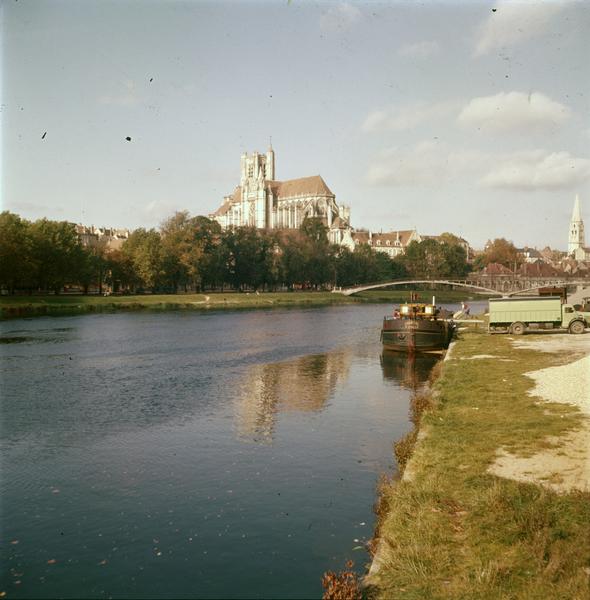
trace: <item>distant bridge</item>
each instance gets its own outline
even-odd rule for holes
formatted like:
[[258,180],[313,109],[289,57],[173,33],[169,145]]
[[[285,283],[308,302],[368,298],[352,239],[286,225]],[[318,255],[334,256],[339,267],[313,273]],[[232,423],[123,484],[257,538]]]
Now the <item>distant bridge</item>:
[[406,285],[445,285],[470,289],[476,293],[483,294],[501,295],[507,297],[537,290],[544,287],[581,286],[590,286],[590,279],[578,279],[572,280],[552,278],[530,277],[524,277],[508,279],[503,277],[487,278],[484,282],[477,278],[462,280],[434,280],[430,279],[414,280],[398,280],[384,283],[366,284],[345,288],[333,288],[332,293],[340,293],[347,296],[364,291],[381,288]]
[[475,285],[469,284],[462,281],[438,280],[400,280],[391,282],[374,284],[363,285],[347,288],[335,288],[331,291],[334,293],[340,293],[347,296],[364,291],[393,286],[409,285],[426,284],[430,285],[437,284],[456,286],[474,289],[479,291],[479,293],[492,294],[498,294],[497,290]]

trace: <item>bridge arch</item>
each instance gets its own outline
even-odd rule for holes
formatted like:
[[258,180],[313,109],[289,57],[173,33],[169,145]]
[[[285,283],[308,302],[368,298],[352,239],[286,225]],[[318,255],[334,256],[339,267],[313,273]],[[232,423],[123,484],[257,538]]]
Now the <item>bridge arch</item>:
[[397,281],[366,285],[357,286],[349,288],[336,288],[331,291],[334,293],[341,293],[347,296],[364,291],[386,287],[405,285],[422,284],[438,284],[461,287],[474,290],[475,292],[497,295],[503,295],[502,292],[489,288],[461,281],[443,280],[399,280]]

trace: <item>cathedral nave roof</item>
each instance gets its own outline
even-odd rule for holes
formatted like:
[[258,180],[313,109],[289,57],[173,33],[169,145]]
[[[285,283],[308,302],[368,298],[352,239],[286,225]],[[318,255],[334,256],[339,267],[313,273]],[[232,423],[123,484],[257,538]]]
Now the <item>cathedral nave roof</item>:
[[320,175],[306,177],[283,181],[266,181],[272,191],[274,196],[280,199],[285,198],[304,196],[327,196],[334,197],[334,195]]

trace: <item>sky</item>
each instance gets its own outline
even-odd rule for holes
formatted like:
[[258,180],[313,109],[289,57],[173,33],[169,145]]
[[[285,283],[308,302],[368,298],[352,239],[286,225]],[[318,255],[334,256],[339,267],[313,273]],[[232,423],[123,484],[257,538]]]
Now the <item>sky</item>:
[[101,226],[154,228],[179,209],[196,215],[212,213],[239,182],[241,152],[266,151],[271,139],[276,156],[276,179],[283,180],[320,174],[340,203],[350,206],[352,227],[391,231],[415,228],[425,236],[451,231],[480,249],[488,239],[504,237],[519,246],[567,248],[567,234],[576,192],[590,232],[590,3],[570,1],[317,2],[297,0],[212,2],[161,0],[5,0],[1,6],[1,207],[29,219],[48,218]]

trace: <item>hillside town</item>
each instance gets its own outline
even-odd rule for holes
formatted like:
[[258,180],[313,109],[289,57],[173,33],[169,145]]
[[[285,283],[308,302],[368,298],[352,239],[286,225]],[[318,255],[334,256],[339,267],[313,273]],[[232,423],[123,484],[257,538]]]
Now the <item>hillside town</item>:
[[[463,249],[468,267],[462,275],[477,274],[481,281],[506,281],[521,277],[551,278],[590,277],[590,247],[586,245],[584,225],[579,197],[575,196],[571,219],[566,238],[567,250],[552,249],[548,246],[541,249],[525,246],[520,248],[501,238],[491,239],[480,249],[473,248],[468,241],[450,232],[433,235],[419,232],[416,228],[385,231],[374,231],[352,225],[350,206],[338,203],[335,195],[320,174],[283,181],[276,179],[276,154],[271,145],[265,153],[242,154],[240,161],[240,181],[231,194],[224,197],[220,206],[207,216],[211,222],[217,223],[222,231],[235,231],[241,228],[251,228],[261,232],[283,234],[299,230],[305,221],[313,219],[325,228],[328,242],[351,253],[369,249],[390,259],[403,259],[412,244],[419,245],[426,241],[457,246]],[[100,248],[107,253],[121,251],[132,233],[129,229],[88,226],[77,224],[75,230],[83,247]]]

